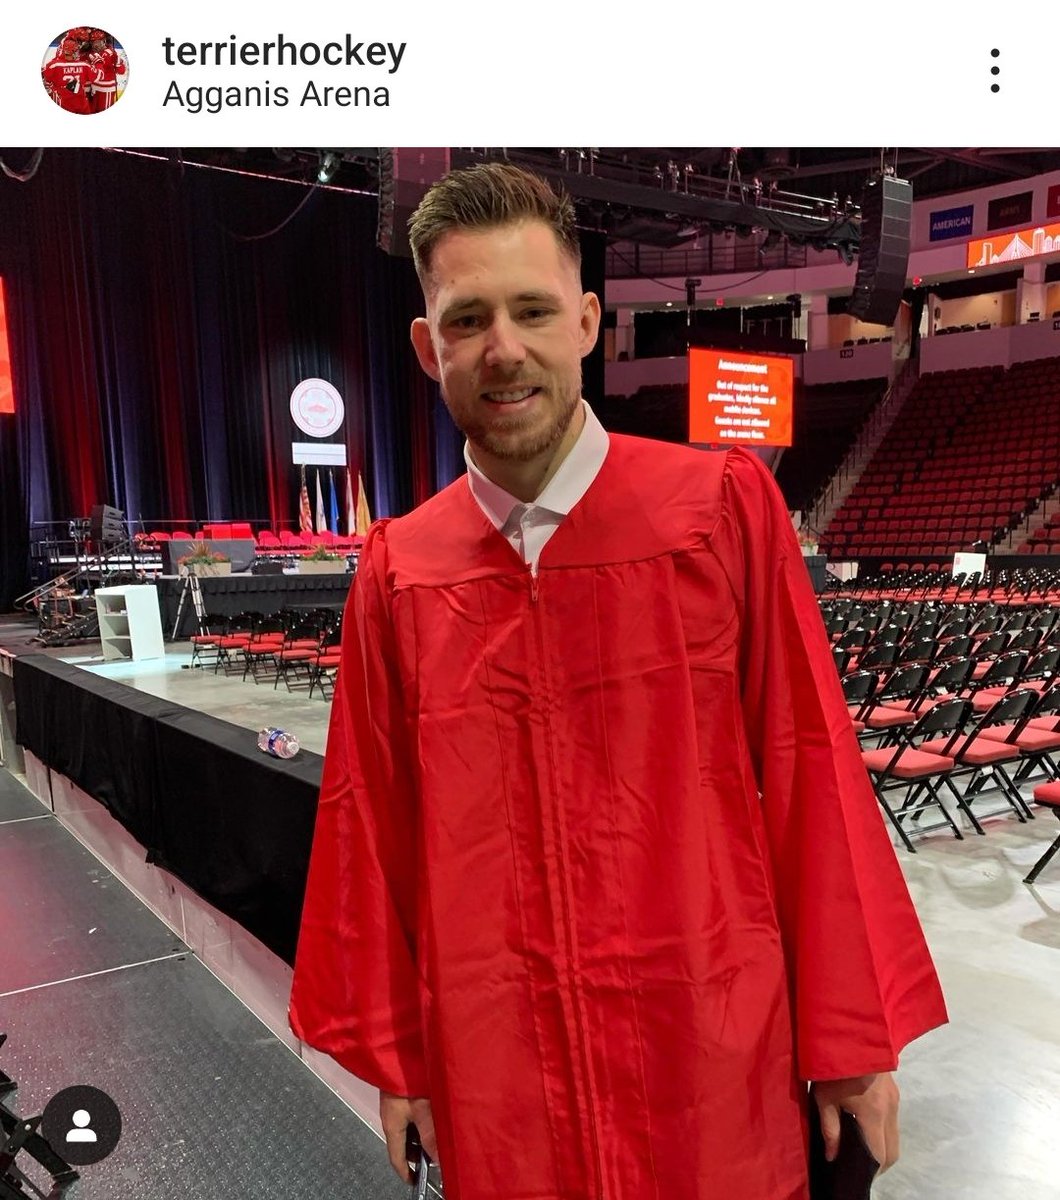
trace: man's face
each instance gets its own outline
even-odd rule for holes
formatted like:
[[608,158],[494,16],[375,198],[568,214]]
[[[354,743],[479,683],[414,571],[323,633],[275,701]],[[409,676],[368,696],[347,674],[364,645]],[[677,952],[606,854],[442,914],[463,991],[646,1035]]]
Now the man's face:
[[577,267],[561,248],[553,231],[541,221],[531,220],[482,231],[455,231],[444,236],[435,246],[426,283],[427,317],[413,322],[412,339],[423,369],[439,382],[450,414],[473,446],[500,460],[531,461],[559,444],[577,408],[581,392],[581,360],[595,344],[601,315],[596,296],[582,293]]

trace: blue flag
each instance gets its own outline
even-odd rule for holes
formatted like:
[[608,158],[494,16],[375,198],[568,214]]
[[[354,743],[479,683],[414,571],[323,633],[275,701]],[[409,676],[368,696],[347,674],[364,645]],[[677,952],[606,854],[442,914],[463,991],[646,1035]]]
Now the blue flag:
[[329,469],[330,493],[329,516],[329,523],[330,529],[333,534],[338,535],[339,531],[339,511],[333,469]]

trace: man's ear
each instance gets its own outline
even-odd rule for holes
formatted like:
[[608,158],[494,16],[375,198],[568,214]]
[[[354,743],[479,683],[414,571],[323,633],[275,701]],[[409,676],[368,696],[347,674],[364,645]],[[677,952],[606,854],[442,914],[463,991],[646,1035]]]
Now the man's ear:
[[440,383],[441,373],[428,322],[424,317],[417,317],[412,323],[410,333],[412,343],[421,367],[427,375],[436,381]]
[[598,297],[593,293],[587,292],[583,294],[580,324],[581,328],[581,342],[580,349],[581,357],[587,356],[594,348],[597,342],[601,316],[601,307]]

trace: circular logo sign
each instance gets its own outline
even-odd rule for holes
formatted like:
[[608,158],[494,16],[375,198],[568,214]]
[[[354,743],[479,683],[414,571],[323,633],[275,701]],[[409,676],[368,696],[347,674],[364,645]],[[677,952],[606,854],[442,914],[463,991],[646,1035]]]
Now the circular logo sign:
[[310,437],[323,438],[332,435],[341,427],[344,417],[344,404],[336,389],[325,380],[313,378],[301,381],[292,392],[290,404],[292,418],[299,429]]
[[122,1124],[120,1113],[115,1103],[107,1094],[96,1088],[82,1085],[66,1088],[56,1094],[48,1103],[43,1112],[41,1126],[43,1135],[59,1156],[72,1166],[83,1166],[98,1162],[114,1150],[121,1136]]

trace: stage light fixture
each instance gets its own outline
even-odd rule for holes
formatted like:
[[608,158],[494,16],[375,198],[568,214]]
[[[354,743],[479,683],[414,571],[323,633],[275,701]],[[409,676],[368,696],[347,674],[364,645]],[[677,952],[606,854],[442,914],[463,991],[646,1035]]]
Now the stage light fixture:
[[329,183],[337,172],[341,163],[339,156],[329,150],[322,155],[319,169],[317,173],[317,182],[321,184],[325,184]]

